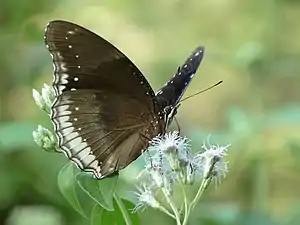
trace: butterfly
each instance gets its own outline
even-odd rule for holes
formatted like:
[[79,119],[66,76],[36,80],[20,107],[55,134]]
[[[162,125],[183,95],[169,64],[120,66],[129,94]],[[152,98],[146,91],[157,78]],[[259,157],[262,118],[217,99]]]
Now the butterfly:
[[102,179],[116,173],[127,166],[141,155],[149,145],[149,140],[158,135],[164,134],[169,125],[177,112],[181,98],[196,72],[204,53],[204,47],[198,47],[165,85],[155,93],[142,73],[124,54],[111,44],[96,34],[82,27],[70,22],[57,20],[49,23],[46,28],[44,37],[46,46],[52,58],[54,70],[53,86],[56,97],[51,109],[51,118],[60,148],[70,160],[74,162],[82,171],[92,172],[97,179]]

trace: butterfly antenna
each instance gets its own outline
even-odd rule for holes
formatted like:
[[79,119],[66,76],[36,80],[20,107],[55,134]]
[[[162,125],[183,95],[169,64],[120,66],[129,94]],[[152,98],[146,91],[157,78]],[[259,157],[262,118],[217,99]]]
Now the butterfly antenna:
[[187,97],[182,99],[179,103],[180,103],[186,100],[199,94],[207,91],[221,84],[223,81],[219,81],[219,82],[205,89],[198,92]]

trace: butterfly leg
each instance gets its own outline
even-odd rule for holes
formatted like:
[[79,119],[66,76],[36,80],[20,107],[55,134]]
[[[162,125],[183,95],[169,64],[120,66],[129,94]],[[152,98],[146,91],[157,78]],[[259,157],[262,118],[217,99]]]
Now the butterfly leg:
[[174,118],[177,125],[177,128],[180,136],[181,133],[180,126],[175,116]]
[[151,139],[144,135],[145,134],[139,133],[139,136],[146,139],[147,139],[150,143]]

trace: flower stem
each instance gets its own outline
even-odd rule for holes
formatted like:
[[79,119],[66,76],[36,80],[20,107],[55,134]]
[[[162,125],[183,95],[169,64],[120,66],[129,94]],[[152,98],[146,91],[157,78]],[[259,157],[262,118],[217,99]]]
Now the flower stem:
[[208,177],[203,179],[199,188],[195,197],[192,202],[191,202],[189,211],[192,211],[194,208],[196,204],[210,183],[212,178],[210,177]]
[[203,193],[209,185],[212,179],[212,175],[215,164],[218,162],[218,157],[215,156],[208,161],[207,165],[207,169],[205,170],[204,171],[204,176],[200,186],[195,197],[191,203],[190,206],[190,210],[191,212],[194,208],[196,204],[202,195]]
[[158,209],[169,216],[176,220],[176,217],[170,212],[165,208],[162,206],[161,205]]
[[189,216],[189,212],[188,201],[185,186],[184,188],[184,184],[181,178],[179,178],[180,184],[181,187],[184,200],[184,217],[182,225],[186,225],[187,223],[188,218]]
[[128,213],[122,201],[117,194],[114,193],[113,196],[115,200],[119,207],[120,211],[121,211],[126,225],[132,225],[132,223]]
[[177,225],[181,225],[180,216],[180,214],[177,209],[175,205],[169,196],[166,190],[164,189],[166,188],[162,188],[162,191],[167,201],[171,208],[174,213],[175,218],[176,222]]

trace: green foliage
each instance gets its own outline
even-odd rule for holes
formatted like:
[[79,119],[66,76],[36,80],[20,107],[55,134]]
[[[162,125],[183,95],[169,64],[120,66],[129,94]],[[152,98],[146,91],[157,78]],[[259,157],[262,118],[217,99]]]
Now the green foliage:
[[80,173],[76,175],[76,177],[77,183],[85,193],[99,205],[106,210],[111,211],[113,211],[113,196],[117,182],[118,176],[116,176],[108,178],[102,180],[98,180],[91,176],[89,176],[83,173]]
[[98,180],[93,177],[83,173],[78,173],[78,170],[72,162],[62,168],[58,176],[58,185],[62,194],[72,206],[77,211],[83,216],[90,219],[92,225],[111,223],[114,224],[130,224],[134,225],[139,224],[139,220],[137,214],[133,214],[132,211],[134,204],[127,200],[119,198],[115,192],[115,187],[117,183],[118,176],[116,176],[102,180]]
[[[106,191],[115,185],[116,181],[103,184],[94,181],[90,182],[88,177],[66,167],[60,172],[58,185],[63,195],[58,190],[56,179],[59,169],[68,162],[63,155],[44,152],[33,143],[31,134],[38,124],[50,124],[47,116],[42,117],[32,101],[31,91],[52,80],[52,70],[51,59],[44,46],[43,34],[45,25],[52,19],[66,19],[90,28],[116,45],[133,60],[150,81],[151,85],[157,89],[171,76],[193,48],[200,44],[206,46],[206,53],[202,65],[185,95],[192,94],[219,80],[224,80],[223,84],[219,87],[183,102],[177,117],[183,134],[192,139],[193,149],[199,149],[204,139],[210,134],[212,142],[222,144],[232,143],[229,159],[232,170],[217,192],[212,189],[205,197],[205,205],[197,207],[190,225],[256,224],[261,225],[277,224],[284,225],[299,224],[299,192],[300,146],[299,135],[300,109],[299,105],[300,39],[299,13],[300,5],[298,0],[262,1],[255,0],[239,1],[180,0],[174,1],[131,0],[127,1],[29,1],[0,1],[0,154],[0,224],[17,225],[27,214],[32,225],[39,224],[40,220],[35,219],[39,210],[27,210],[33,206],[40,209],[45,205],[50,208],[56,225],[82,225],[88,223],[78,214],[83,214],[95,224],[112,224],[122,215],[117,202],[112,196],[112,190]],[[136,174],[142,166],[134,164],[120,174],[116,188],[128,210],[134,207],[123,198],[133,199],[130,191],[134,189]],[[149,210],[140,214],[142,225],[163,224],[172,224],[172,220],[164,217],[156,211]],[[129,212],[129,216],[138,216]]]
[[119,198],[115,192],[115,186],[117,182],[118,176],[116,176],[102,180],[95,180],[93,177],[83,173],[78,173],[78,169],[73,167],[75,167],[72,162],[62,168],[58,176],[58,185],[61,192],[66,199],[72,206],[73,208],[83,216],[90,219],[92,225],[103,224],[124,224],[139,225],[139,220],[138,215],[131,212],[134,207],[134,204],[127,200]]
[[77,211],[82,215],[85,216],[85,214],[79,202],[76,192],[76,186],[77,182],[74,175],[74,169],[72,164],[70,163],[65,166],[62,169],[58,175],[58,185],[61,192],[66,199],[74,208]]

